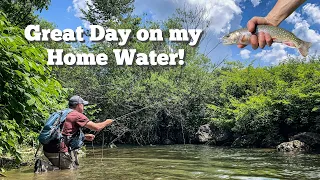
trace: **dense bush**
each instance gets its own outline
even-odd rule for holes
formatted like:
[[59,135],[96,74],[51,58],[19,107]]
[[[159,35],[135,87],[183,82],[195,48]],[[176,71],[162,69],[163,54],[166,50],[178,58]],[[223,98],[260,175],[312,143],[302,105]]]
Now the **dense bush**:
[[[319,108],[320,102],[320,63],[319,59],[315,58],[307,62],[304,60],[298,60],[290,59],[286,62],[274,67],[257,67],[229,66],[220,70],[219,69],[216,87],[221,87],[215,92],[215,96],[221,97],[208,105],[208,112],[213,121],[218,125],[231,128],[235,134],[242,135],[255,135],[259,141],[270,140],[271,137],[276,138],[271,141],[276,143],[279,138],[286,140],[291,136],[303,131],[319,132],[320,120]],[[270,144],[259,144],[262,142],[256,142],[256,146],[269,146]]]
[[22,143],[29,143],[34,140],[41,128],[43,122],[52,111],[62,107],[65,102],[64,98],[66,90],[64,90],[58,81],[50,75],[51,69],[46,64],[46,51],[43,47],[34,45],[28,42],[24,39],[23,30],[14,26],[9,22],[4,14],[0,12],[0,78],[1,76],[0,86],[0,155],[8,153],[15,156],[19,160],[19,154],[16,148]]

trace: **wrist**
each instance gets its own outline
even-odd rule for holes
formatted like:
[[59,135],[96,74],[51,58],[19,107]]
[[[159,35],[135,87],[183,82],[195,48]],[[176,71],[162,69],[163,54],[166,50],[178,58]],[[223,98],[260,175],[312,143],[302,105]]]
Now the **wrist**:
[[273,26],[278,26],[281,22],[282,21],[278,18],[272,15],[269,14],[265,17],[264,18],[267,22],[269,24]]

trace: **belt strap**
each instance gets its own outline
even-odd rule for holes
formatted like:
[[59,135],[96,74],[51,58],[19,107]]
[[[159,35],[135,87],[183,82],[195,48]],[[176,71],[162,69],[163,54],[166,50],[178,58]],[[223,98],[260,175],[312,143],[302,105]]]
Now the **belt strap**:
[[43,144],[39,143],[38,147],[34,156],[36,160],[38,157],[37,157],[39,149],[43,146],[41,145]]

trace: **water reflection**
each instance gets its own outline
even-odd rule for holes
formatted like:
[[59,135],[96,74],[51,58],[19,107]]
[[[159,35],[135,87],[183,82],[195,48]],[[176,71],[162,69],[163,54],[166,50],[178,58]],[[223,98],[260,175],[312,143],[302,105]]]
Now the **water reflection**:
[[249,179],[268,180],[273,179],[320,179],[320,156],[315,154],[289,154],[279,153],[269,149],[240,149],[218,148],[206,146],[192,145],[174,145],[172,146],[132,147],[126,146],[114,149],[106,149],[102,150],[97,148],[93,150],[88,149],[86,157],[80,159],[80,169],[72,171],[59,171],[35,175],[32,171],[32,167],[23,168],[18,170],[11,171],[7,173],[8,179],[38,179],[36,180],[49,179],[51,180],[60,179],[154,179]]

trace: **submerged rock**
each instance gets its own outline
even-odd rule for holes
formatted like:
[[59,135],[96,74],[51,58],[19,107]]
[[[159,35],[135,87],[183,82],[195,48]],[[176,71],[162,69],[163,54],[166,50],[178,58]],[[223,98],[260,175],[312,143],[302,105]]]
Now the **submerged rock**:
[[289,142],[284,142],[277,146],[277,151],[286,152],[307,152],[311,150],[310,146],[305,143],[298,140],[294,140]]

